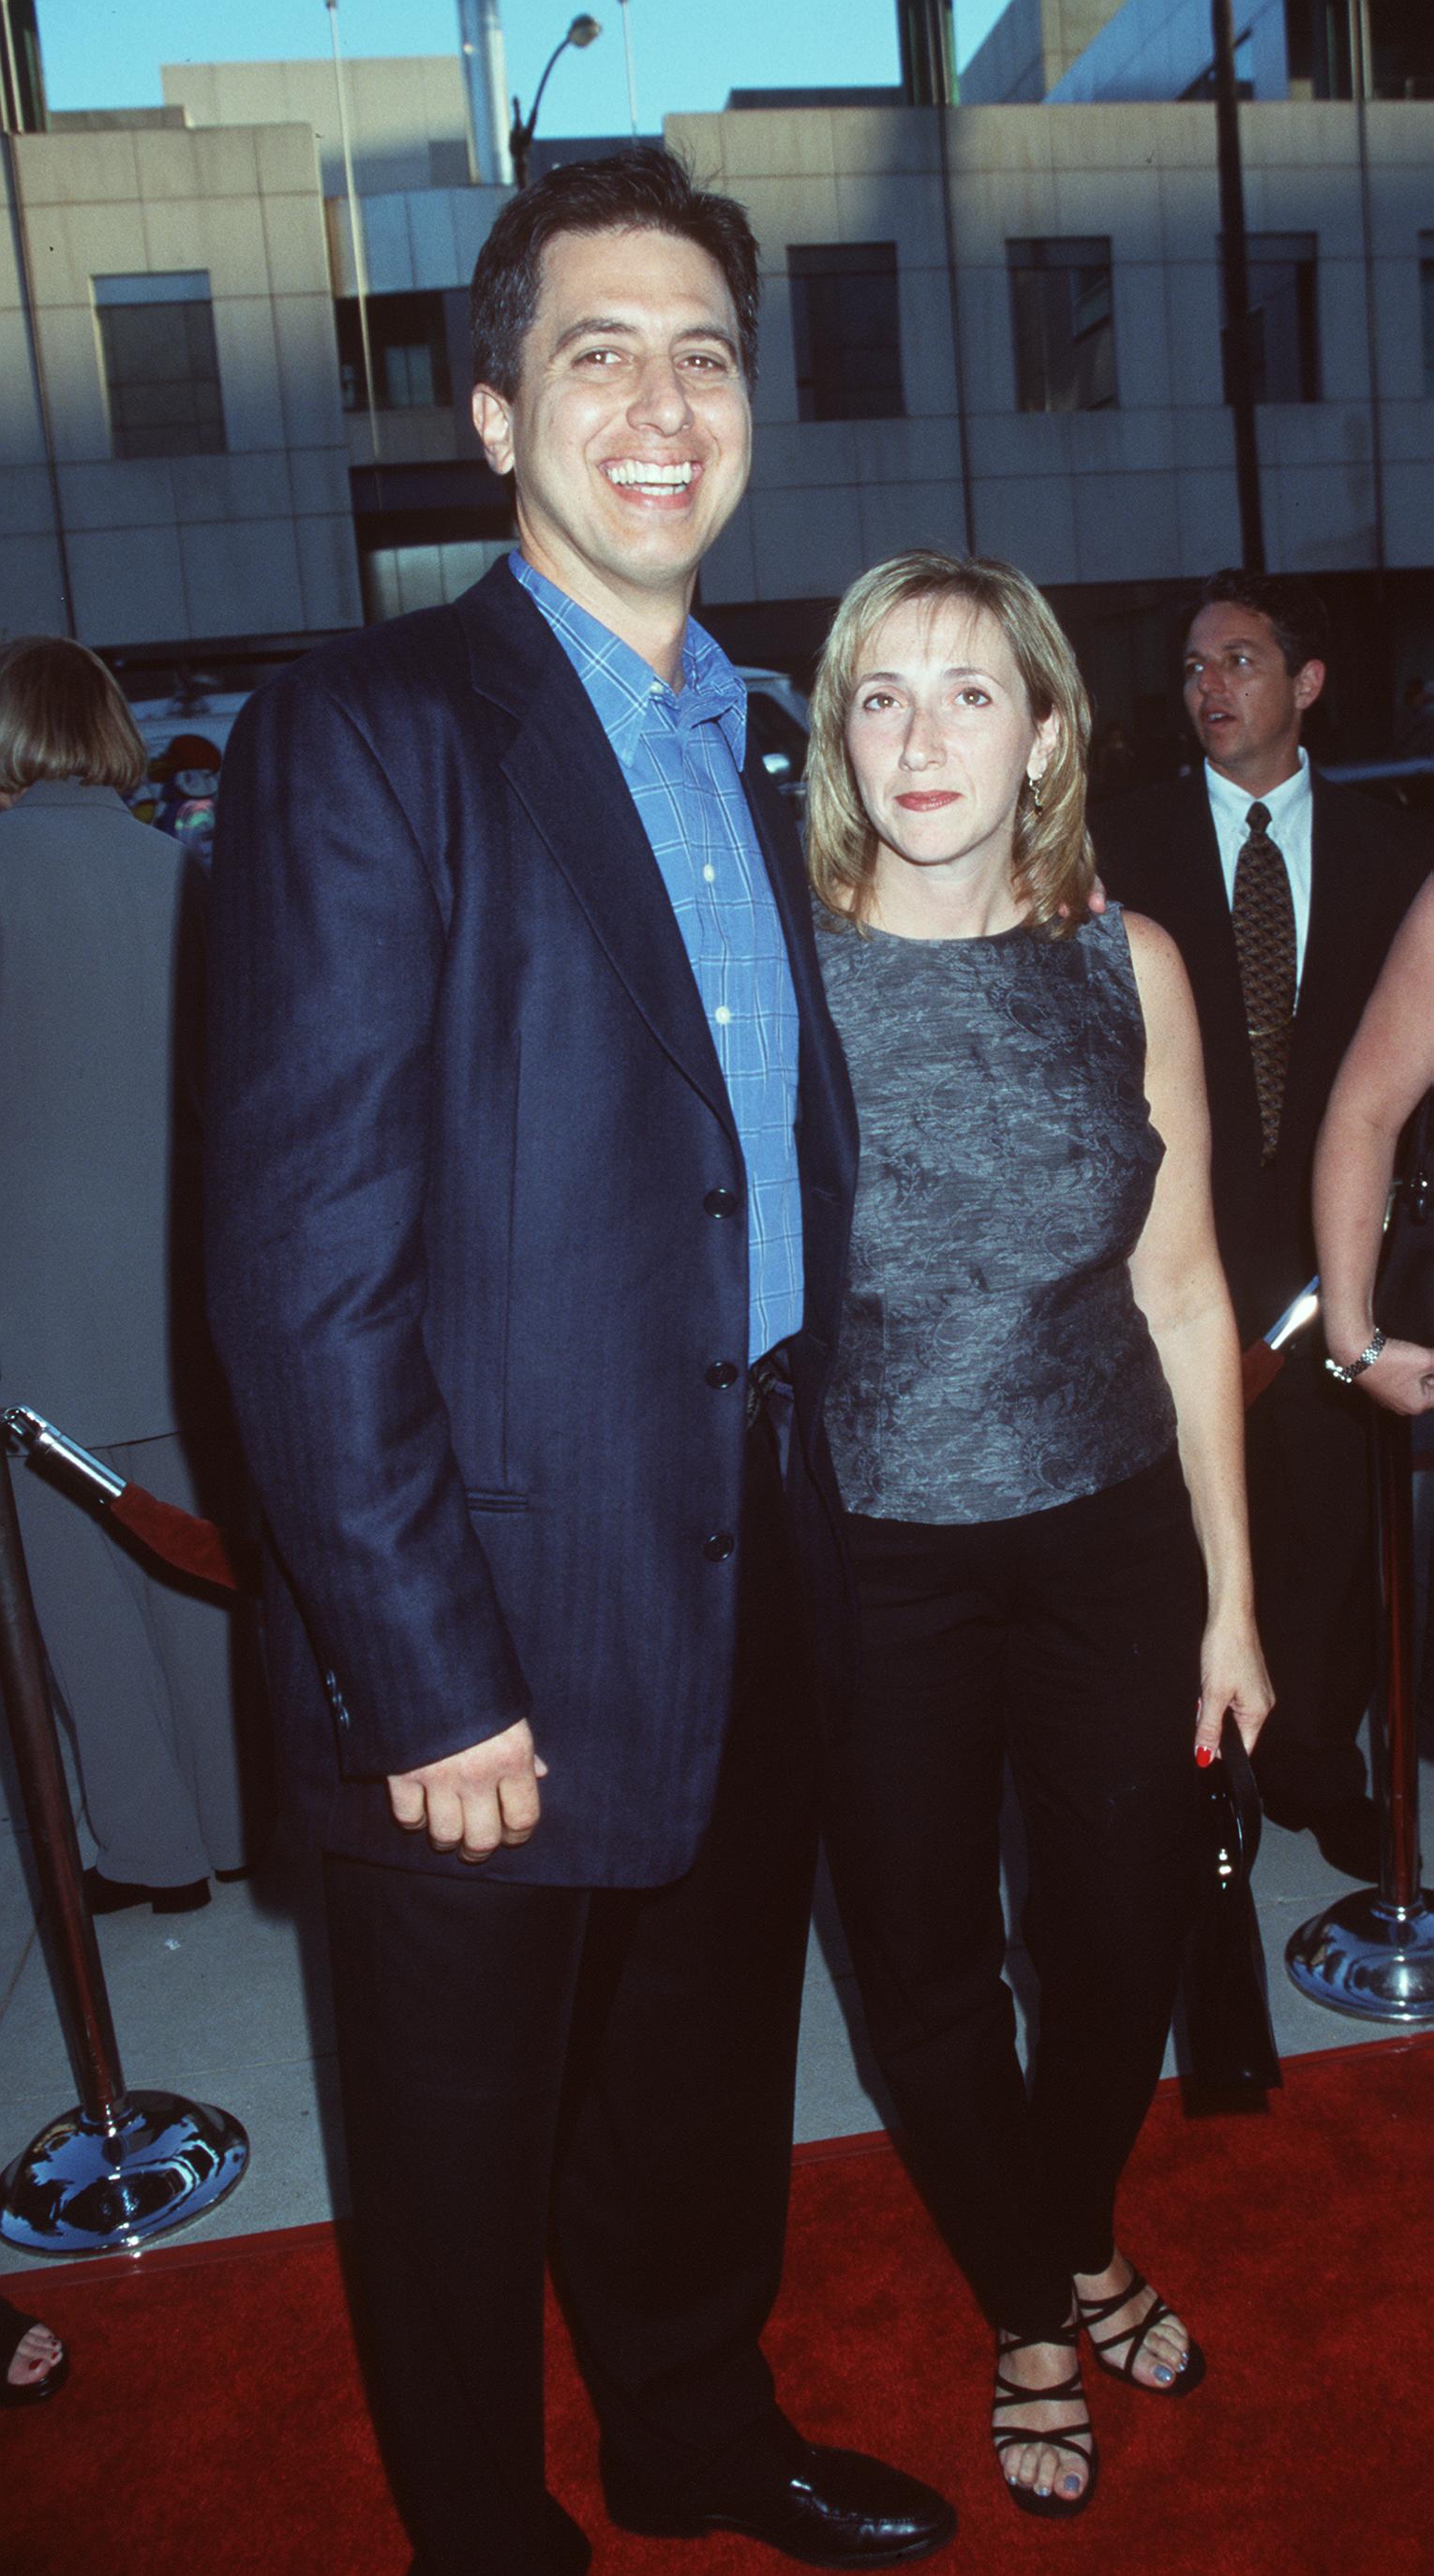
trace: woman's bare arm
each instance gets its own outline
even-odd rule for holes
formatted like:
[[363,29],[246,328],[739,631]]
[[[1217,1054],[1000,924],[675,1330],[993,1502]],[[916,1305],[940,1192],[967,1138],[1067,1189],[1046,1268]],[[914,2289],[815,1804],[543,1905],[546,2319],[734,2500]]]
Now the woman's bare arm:
[[[1434,883],[1431,877],[1404,920],[1337,1077],[1321,1131],[1314,1169],[1314,1207],[1326,1341],[1332,1357],[1347,1366],[1368,1344],[1374,1331],[1373,1294],[1387,1198],[1399,1131],[1434,1080]],[[1410,1416],[1434,1407],[1434,1349],[1393,1339],[1355,1384],[1391,1411]]]
[[1146,1090],[1153,1121],[1167,1148],[1148,1218],[1131,1263],[1132,1286],[1152,1334],[1175,1404],[1181,1461],[1206,1569],[1209,1603],[1203,1646],[1197,1748],[1217,1749],[1225,1710],[1233,1712],[1247,1746],[1252,1748],[1273,1698],[1256,1630],[1244,1476],[1244,1440],[1238,1340],[1231,1303],[1216,1245],[1209,1179],[1210,1140],[1201,1045],[1193,998],[1178,950],[1165,931],[1140,915],[1125,915],[1146,1028]]

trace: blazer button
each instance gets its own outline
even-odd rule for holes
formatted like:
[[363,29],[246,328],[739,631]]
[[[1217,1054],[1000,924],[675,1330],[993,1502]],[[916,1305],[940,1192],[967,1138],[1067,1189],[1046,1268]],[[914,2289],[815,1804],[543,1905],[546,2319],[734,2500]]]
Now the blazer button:
[[714,1218],[729,1218],[736,1214],[738,1206],[737,1194],[724,1187],[719,1187],[708,1191],[703,1200],[704,1211]]
[[709,1387],[720,1390],[729,1388],[736,1384],[741,1374],[738,1364],[730,1360],[714,1361],[705,1371],[705,1380]]
[[734,1536],[730,1532],[722,1531],[711,1535],[703,1542],[703,1555],[710,1562],[721,1562],[733,1554],[736,1544]]

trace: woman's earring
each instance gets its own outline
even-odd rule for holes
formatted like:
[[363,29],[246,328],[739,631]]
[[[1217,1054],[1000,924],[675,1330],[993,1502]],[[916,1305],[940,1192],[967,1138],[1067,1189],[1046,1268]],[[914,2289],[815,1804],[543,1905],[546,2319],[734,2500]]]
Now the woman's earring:
[[1042,814],[1044,809],[1040,793],[1043,775],[1033,776],[1028,773],[1026,782],[1034,809],[1038,816]]

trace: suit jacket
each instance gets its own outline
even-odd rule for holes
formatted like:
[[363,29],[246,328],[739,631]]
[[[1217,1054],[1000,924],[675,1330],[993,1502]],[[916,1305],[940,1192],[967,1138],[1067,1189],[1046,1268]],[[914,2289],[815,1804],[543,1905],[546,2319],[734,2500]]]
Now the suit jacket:
[[[576,674],[533,603],[502,565],[456,604],[397,620],[315,652],[257,692],[227,751],[215,860],[208,1226],[211,1312],[271,1535],[270,1676],[303,1797],[328,1847],[417,1868],[462,1869],[392,1825],[382,1778],[490,1736],[529,1712],[550,1771],[538,1835],[488,1864],[488,1875],[563,1884],[663,1884],[690,1865],[710,1809],[731,1700],[744,1426],[743,1388],[709,1384],[711,1363],[746,1356],[748,1272],[743,1165],[724,1082],[677,923],[621,771]],[[855,1123],[844,1066],[822,996],[796,839],[753,754],[744,780],[787,940],[800,1011],[800,1139],[807,1315],[794,1352],[793,1506],[824,1632],[836,1600],[835,1500],[818,1421],[838,1313],[854,1177]]]
[[1189,780],[1142,791],[1101,810],[1093,820],[1099,870],[1112,896],[1161,923],[1176,940],[1191,980],[1202,1034],[1212,1125],[1212,1179],[1217,1232],[1243,1341],[1264,1332],[1316,1269],[1309,1189],[1313,1150],[1334,1078],[1400,921],[1430,864],[1422,832],[1399,810],[1313,775],[1311,912],[1277,1152],[1269,1167],[1262,1167],[1259,1110],[1230,912],[1203,773]]
[[0,1269],[0,1403],[25,1402],[85,1443],[110,1445],[172,1434],[189,1409],[204,1362],[203,1338],[188,1331],[198,1307],[197,1071],[190,1041],[202,973],[196,864],[169,838],[130,816],[116,791],[71,780],[36,782],[0,819],[0,1194],[6,1239]]

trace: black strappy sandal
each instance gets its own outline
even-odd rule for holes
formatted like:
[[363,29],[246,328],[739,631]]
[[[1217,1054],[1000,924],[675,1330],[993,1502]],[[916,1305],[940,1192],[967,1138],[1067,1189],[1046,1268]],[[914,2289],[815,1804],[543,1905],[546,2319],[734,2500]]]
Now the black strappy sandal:
[[37,2404],[59,2392],[69,2374],[69,2356],[62,2345],[57,2359],[39,2379],[15,2385],[8,2380],[9,2368],[26,2334],[41,2321],[24,2314],[0,2297],[0,2407],[13,2408]]
[[[1147,2314],[1134,2326],[1103,2338],[1095,2331],[1152,2285],[1134,2268],[1130,2282],[1124,2289],[1105,2298],[1088,2300],[1076,2294],[1079,2323],[1089,2335],[1096,2360],[1103,2370],[1156,2397],[1183,2397],[1194,2392],[1206,2375],[1206,2359],[1199,2345],[1190,2338],[1185,2362],[1167,2384],[1153,2386],[1135,2377],[1134,2365],[1153,2328],[1174,2312],[1160,2295],[1152,2291],[1153,2304]],[[1112,2361],[1104,2356],[1115,2347],[1127,2341],[1130,2347],[1123,2361]]]
[[[1006,2479],[1007,2490],[1019,2510],[1044,2518],[1069,2519],[1084,2511],[1095,2491],[1100,2459],[1085,2399],[1078,2364],[1065,2379],[1047,2388],[1031,2389],[1010,2380],[999,2367],[1002,2360],[1014,2352],[1048,2342],[1077,2350],[1077,2328],[1073,2322],[1070,2328],[1056,2335],[1018,2336],[998,2333],[992,2441],[1000,2462],[1010,2448],[1035,2443],[1069,2451],[1088,2470],[1087,2481],[1079,2497],[1044,2495]],[[1085,2420],[1055,2432],[1005,2430],[994,2419],[1016,2407],[1052,2402],[1081,2405]]]

